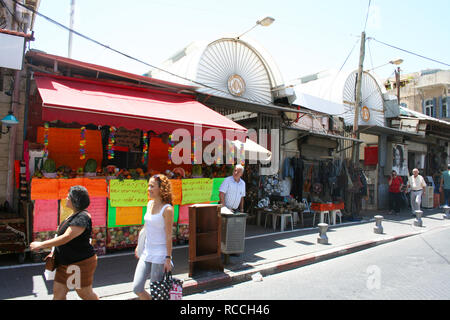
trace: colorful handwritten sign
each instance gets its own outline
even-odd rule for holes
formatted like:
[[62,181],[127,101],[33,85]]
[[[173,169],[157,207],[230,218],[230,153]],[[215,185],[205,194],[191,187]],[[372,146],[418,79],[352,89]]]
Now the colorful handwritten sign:
[[31,186],[31,200],[54,200],[58,199],[59,190],[59,186],[58,179],[32,179]]
[[179,205],[179,210],[178,223],[181,224],[189,224],[189,206],[191,205],[181,205],[180,207]]
[[222,183],[225,179],[226,178],[214,178],[213,181],[212,188],[212,192],[210,201],[220,201],[219,194],[219,189]]
[[180,205],[182,201],[182,180],[176,179],[172,179],[170,180],[169,180],[171,184],[172,194],[173,197],[172,202],[173,205]]
[[109,198],[111,202],[111,207],[142,207],[147,205],[148,201],[147,184],[147,180],[134,180],[128,179],[120,181],[119,179],[110,180],[109,191]]
[[86,187],[88,191],[90,197],[106,197],[108,196],[107,189],[107,184],[106,179],[99,179],[83,178],[83,180],[82,185]]
[[106,197],[90,197],[90,204],[87,210],[90,213],[93,227],[107,226],[106,225]]
[[198,203],[209,202],[211,198],[212,189],[213,183],[213,179],[203,178],[198,178],[196,179],[186,179],[182,180],[182,205],[187,204],[193,204]]
[[[136,208],[130,207],[112,207],[110,201],[108,201],[108,210],[107,227],[112,228],[130,225],[144,225],[144,216],[146,212],[147,206],[139,207],[139,215]],[[131,209],[132,210],[125,211],[122,209]]]
[[117,207],[116,210],[116,224],[119,225],[133,225],[142,224],[142,219],[143,211],[142,207]]
[[[91,216],[92,224],[93,227],[101,227],[106,226],[106,197],[90,197],[90,204],[87,210]],[[67,207],[67,199],[61,199],[60,204],[59,223],[63,222],[66,219],[74,212]]]
[[33,232],[56,231],[58,224],[58,200],[36,200],[34,206]]

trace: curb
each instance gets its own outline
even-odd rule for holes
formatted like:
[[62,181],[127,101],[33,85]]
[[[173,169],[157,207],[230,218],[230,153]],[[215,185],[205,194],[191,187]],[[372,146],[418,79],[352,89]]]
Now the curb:
[[384,244],[392,242],[423,233],[423,231],[418,231],[405,234],[377,240],[362,241],[356,243],[314,253],[299,256],[265,264],[248,270],[237,272],[232,272],[202,279],[185,281],[183,288],[183,295],[185,296],[202,292],[205,290],[212,290],[226,286],[252,280],[252,276],[259,272],[263,277],[283,272],[331,259],[360,251]]

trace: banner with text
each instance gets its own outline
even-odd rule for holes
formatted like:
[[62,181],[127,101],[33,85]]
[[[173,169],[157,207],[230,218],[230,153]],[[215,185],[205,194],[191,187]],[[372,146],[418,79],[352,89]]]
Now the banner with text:
[[125,179],[127,180],[112,179],[109,183],[109,198],[111,203],[111,207],[140,207],[147,206],[148,200],[148,195],[147,191],[148,187],[146,180],[137,180]]

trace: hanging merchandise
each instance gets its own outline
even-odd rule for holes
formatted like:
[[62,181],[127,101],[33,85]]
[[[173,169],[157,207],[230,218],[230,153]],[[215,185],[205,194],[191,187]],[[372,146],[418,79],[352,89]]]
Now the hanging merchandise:
[[243,166],[245,166],[245,152],[243,144],[241,144],[240,149],[240,164]]
[[80,136],[80,150],[79,148],[80,154],[80,160],[84,160],[86,157],[86,148],[85,150],[86,142],[86,129],[83,125],[83,127],[81,127]]
[[169,142],[168,155],[168,165],[171,165],[172,164],[171,157],[174,145],[174,142],[171,140],[172,136],[173,135],[169,135],[169,140],[168,144]]
[[148,155],[148,148],[149,144],[148,133],[146,132],[144,133],[143,134],[143,148],[142,163],[145,164],[147,163]]
[[222,164],[223,152],[223,148],[222,144],[219,144],[217,150],[217,155],[216,153],[215,157],[216,155],[215,164],[219,165]]
[[234,146],[227,140],[226,142],[227,146],[226,159],[226,163],[229,164],[234,164],[235,153]]
[[192,151],[191,156],[192,164],[197,164],[197,159],[196,155],[197,145],[194,137],[193,144],[193,148],[192,146],[193,153]]
[[114,152],[113,147],[115,143],[115,133],[117,129],[114,127],[110,127],[110,131],[108,145],[108,159],[114,159]]
[[47,158],[48,156],[48,137],[49,125],[47,121],[44,125],[44,158]]

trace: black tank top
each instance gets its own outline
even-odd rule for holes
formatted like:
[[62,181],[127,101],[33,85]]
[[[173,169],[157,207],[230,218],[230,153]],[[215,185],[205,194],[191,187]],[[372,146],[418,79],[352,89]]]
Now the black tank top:
[[94,249],[90,243],[90,240],[92,232],[92,222],[86,211],[82,211],[70,217],[61,223],[57,231],[58,236],[64,234],[69,226],[76,226],[85,228],[82,234],[81,234],[65,244],[55,248],[56,256],[56,263],[63,265],[67,265],[81,261],[92,257],[95,253]]

